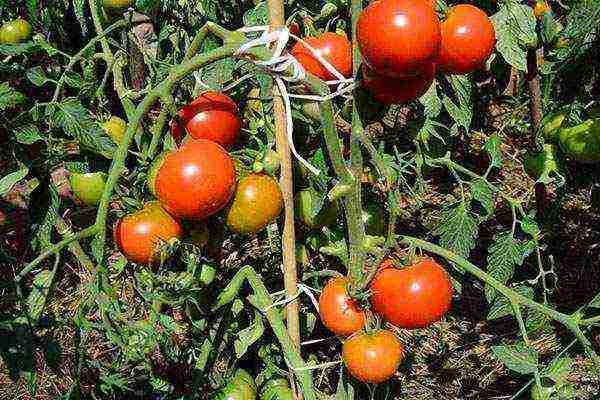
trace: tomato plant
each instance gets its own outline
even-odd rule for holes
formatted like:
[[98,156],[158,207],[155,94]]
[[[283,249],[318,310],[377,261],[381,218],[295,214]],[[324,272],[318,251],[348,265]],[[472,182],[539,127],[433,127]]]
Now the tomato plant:
[[338,336],[348,336],[362,329],[365,323],[365,313],[356,302],[348,294],[347,290],[348,280],[344,278],[334,278],[327,283],[323,289],[319,298],[319,311],[322,322],[326,327]]
[[142,264],[149,264],[156,260],[158,249],[170,241],[181,237],[182,231],[180,224],[172,217],[156,202],[152,202],[145,205],[143,209],[124,217],[119,221],[114,230],[114,237],[117,245],[126,258],[134,262]]
[[371,301],[374,311],[393,324],[399,327],[412,329],[425,327],[439,320],[450,308],[453,290],[449,276],[441,266],[431,259],[423,259],[405,268],[400,269],[394,268],[384,268],[379,271],[371,283]]
[[369,333],[361,332],[344,341],[342,353],[344,363],[350,374],[360,381],[367,383],[380,383],[389,380],[396,372],[400,364],[405,357],[404,348],[400,342],[391,331],[383,330]]
[[[331,32],[327,32],[315,37],[304,38],[303,40],[316,51],[318,55],[322,57],[327,61],[342,75],[346,77],[350,76],[352,72],[352,63],[351,44],[345,36]],[[303,43],[299,42],[292,48],[291,53],[302,65],[307,71],[325,81],[338,79],[334,75],[325,68],[321,63]]]
[[234,165],[232,160],[225,150],[217,144],[207,140],[200,139],[187,142],[178,149],[166,155],[158,171],[155,184],[157,197],[168,212],[179,218],[190,219],[204,219],[223,209],[227,204],[234,194],[236,183],[236,174]]
[[[189,104],[183,107],[178,114],[179,120],[185,129],[193,139],[205,139],[213,141],[227,149],[234,144],[240,132],[241,126],[241,120],[238,114],[238,108],[231,98],[222,93],[212,91],[208,91],[203,93]],[[171,127],[173,136],[177,139],[181,138],[181,128],[175,120]]]
[[256,233],[278,217],[283,207],[283,197],[278,183],[272,178],[267,175],[259,174],[250,174],[241,179],[237,186],[236,192],[232,202],[227,212],[226,218],[228,227],[235,232],[242,234],[247,234]]
[[260,396],[260,400],[294,400],[294,395],[291,389],[287,380],[280,378],[278,379],[272,379],[265,384],[262,389]]
[[315,211],[316,204],[318,196],[317,192],[313,189],[303,189],[296,194],[295,201],[295,213],[304,226],[311,229],[318,229],[333,224],[337,218],[339,211],[339,207],[337,203],[325,200],[320,208]]
[[0,44],[16,44],[28,40],[31,36],[32,32],[32,28],[28,21],[21,19],[17,19],[4,23],[0,28]]
[[483,10],[471,5],[458,5],[451,8],[448,12],[445,20],[441,25],[441,45],[437,65],[440,70],[452,74],[466,74],[480,69],[493,51],[496,41],[494,26]]

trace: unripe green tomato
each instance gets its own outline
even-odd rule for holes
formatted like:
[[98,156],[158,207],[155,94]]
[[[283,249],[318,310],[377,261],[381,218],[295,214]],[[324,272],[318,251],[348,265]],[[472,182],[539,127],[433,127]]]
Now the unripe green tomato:
[[92,207],[97,206],[100,202],[107,178],[107,174],[103,172],[97,172],[95,173],[71,173],[69,177],[69,181],[72,191],[76,198],[86,205]]
[[222,389],[218,391],[216,395],[213,399],[216,400],[256,400],[256,387],[253,379],[246,371],[239,369],[236,373]]
[[561,149],[567,154],[577,161],[585,163],[593,163],[600,162],[600,120],[589,119],[581,124],[571,128],[564,128],[560,130],[558,136]]
[[525,170],[532,178],[537,179],[546,171],[550,172],[559,170],[557,151],[557,147],[552,144],[545,144],[542,150],[531,155],[525,159],[524,164]]
[[287,380],[282,378],[280,379],[274,379],[268,382],[263,388],[260,396],[260,400],[294,400],[294,396],[292,391]]
[[151,193],[155,197],[157,197],[155,184],[158,173],[166,156],[169,152],[163,152],[157,156],[151,165],[148,171],[147,181],[147,185]]
[[112,10],[122,10],[127,8],[133,5],[134,1],[135,0],[102,0],[102,4],[104,8]]
[[28,21],[21,19],[16,19],[3,24],[0,28],[0,44],[17,44],[21,42],[27,41],[31,36],[32,32],[32,28]]
[[264,172],[270,175],[274,175],[280,168],[281,160],[277,152],[272,150],[268,150],[264,156],[262,163]]
[[332,224],[336,221],[339,211],[339,205],[335,202],[325,204],[315,217],[312,212],[313,207],[313,203],[317,195],[313,189],[303,189],[295,195],[295,214],[300,221],[309,229],[318,229]]
[[386,213],[380,206],[375,203],[368,203],[364,208],[362,214],[362,221],[364,225],[365,233],[371,236],[383,236],[387,233],[388,225],[386,221]]
[[118,145],[122,142],[127,127],[127,123],[121,118],[115,116],[111,116],[111,118],[102,124],[103,129],[105,130],[107,134],[112,140],[112,141]]

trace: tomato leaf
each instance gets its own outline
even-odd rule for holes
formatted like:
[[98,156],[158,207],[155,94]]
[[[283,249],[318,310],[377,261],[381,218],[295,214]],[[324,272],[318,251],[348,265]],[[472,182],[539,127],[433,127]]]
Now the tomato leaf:
[[252,344],[253,344],[261,338],[265,330],[265,328],[261,314],[259,312],[255,312],[254,320],[252,324],[246,328],[238,332],[237,338],[234,342],[234,347],[236,354],[237,358],[241,358],[248,350]]
[[[510,231],[498,233],[495,235],[487,256],[488,272],[495,279],[504,284],[513,276],[516,266],[522,264],[522,246],[520,242],[515,239]],[[485,294],[488,301],[492,301],[496,296],[496,292],[494,288],[489,285],[485,286]]]
[[[487,319],[492,320],[500,318],[505,317],[512,314],[513,310],[509,300],[503,296],[497,296],[492,304],[488,313]],[[519,286],[512,289],[522,295],[528,298],[533,298],[534,294],[533,289],[527,286]]]
[[23,125],[14,129],[15,138],[20,144],[30,145],[38,141],[43,139],[37,126],[33,124]]
[[547,377],[551,379],[555,382],[560,383],[567,381],[567,380],[572,368],[572,362],[571,358],[567,357],[562,357],[555,360],[546,368],[542,372],[542,377]]
[[467,206],[466,202],[460,202],[457,206],[449,208],[442,212],[440,221],[434,232],[434,234],[440,237],[440,245],[456,253],[462,257],[468,258],[471,251],[475,246],[475,240],[478,235],[478,228],[476,222]]
[[25,96],[21,93],[15,90],[8,85],[8,83],[0,83],[0,111],[3,111],[12,108],[25,102]]
[[513,371],[523,374],[531,374],[538,370],[538,354],[536,350],[523,344],[514,344],[516,345],[494,346],[493,345],[492,350],[496,357],[502,361],[506,367]]
[[54,269],[51,271],[45,270],[38,273],[33,280],[32,290],[27,300],[28,310],[29,316],[32,322],[37,322],[41,315],[48,296],[55,273]]
[[9,193],[14,186],[16,184],[26,176],[29,172],[29,168],[23,166],[20,170],[16,171],[5,176],[0,179],[0,197],[5,195]]
[[44,85],[48,82],[48,79],[45,72],[44,71],[40,66],[35,66],[37,67],[32,68],[27,71],[27,77],[35,86],[40,87]]
[[479,202],[483,206],[489,216],[494,213],[495,207],[493,196],[490,188],[486,182],[480,179],[478,179],[471,182],[472,194],[474,199]]
[[526,71],[527,67],[527,50],[530,46],[535,44],[537,40],[535,16],[533,14],[533,9],[527,5],[515,3],[505,3],[500,8],[499,12],[491,17],[495,27],[497,42],[497,49],[506,61],[515,68],[521,71]]
[[500,168],[502,160],[502,155],[501,151],[502,139],[497,135],[493,135],[485,142],[484,148],[488,153],[490,157],[492,165],[497,168]]

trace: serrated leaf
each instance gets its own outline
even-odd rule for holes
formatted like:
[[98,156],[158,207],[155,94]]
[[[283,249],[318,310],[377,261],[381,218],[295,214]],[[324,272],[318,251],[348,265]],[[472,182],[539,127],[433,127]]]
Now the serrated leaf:
[[36,245],[43,249],[49,247],[51,243],[51,235],[54,224],[58,216],[58,211],[60,207],[60,197],[58,196],[58,192],[54,184],[50,184],[47,189],[47,193],[43,193],[45,197],[49,202],[43,206],[47,207],[43,219],[37,230],[35,237]]
[[15,90],[8,85],[8,83],[0,83],[0,112],[14,107],[21,104],[25,101],[25,96],[21,93]]
[[27,71],[27,78],[36,86],[40,87],[46,84],[48,80],[48,79],[45,72],[44,71],[41,67],[37,66],[37,67],[32,68]]
[[38,45],[32,42],[26,42],[24,43],[8,45],[0,45],[0,55],[14,56],[23,54],[37,50],[39,47]]
[[495,208],[493,196],[492,192],[488,184],[484,180],[478,179],[470,183],[471,185],[473,198],[481,204],[489,215],[493,214]]
[[28,310],[29,316],[32,322],[37,322],[43,311],[55,273],[54,270],[51,271],[45,270],[38,273],[34,278],[32,290],[27,300]]
[[440,221],[434,232],[440,239],[440,245],[448,249],[465,258],[468,258],[470,252],[475,246],[475,240],[478,235],[478,228],[475,220],[471,214],[465,202],[460,202],[456,207],[452,207],[446,210],[442,213]]
[[39,128],[36,125],[30,124],[19,127],[14,129],[15,138],[20,144],[30,145],[38,141],[43,139],[40,134]]
[[459,126],[468,131],[473,117],[472,96],[472,81],[466,76],[457,75],[455,76],[449,76],[446,78],[453,90],[453,99],[446,95],[443,96],[442,102],[447,111],[452,118]]
[[[487,319],[490,320],[501,318],[513,314],[513,309],[509,300],[504,296],[496,296],[492,304],[488,313]],[[533,298],[534,294],[533,289],[529,287],[525,286],[519,286],[512,289],[522,295],[528,298]]]
[[508,369],[523,374],[530,374],[535,372],[538,368],[538,355],[536,350],[523,344],[514,344],[516,345],[494,346],[491,348],[496,357],[501,360]]
[[442,104],[437,92],[437,81],[434,81],[425,94],[419,98],[419,102],[424,106],[424,115],[430,118],[434,118],[440,114],[442,108]]
[[23,167],[19,170],[14,172],[7,175],[0,179],[0,197],[4,196],[10,192],[14,185],[18,183],[22,179],[29,173],[29,168]]
[[547,377],[551,379],[556,383],[561,383],[566,381],[571,371],[572,367],[572,362],[571,358],[567,357],[562,357],[555,360],[546,368],[542,372],[542,377]]
[[497,135],[493,135],[485,142],[484,148],[488,153],[490,157],[492,165],[497,168],[500,168],[502,160],[502,155],[501,151],[502,139]]
[[247,351],[251,345],[261,338],[265,330],[264,323],[261,314],[256,311],[253,323],[246,328],[238,332],[237,337],[234,343],[234,346],[237,358],[241,358]]
[[520,221],[521,228],[523,232],[529,235],[533,238],[537,240],[539,238],[541,231],[537,223],[532,217],[528,216],[527,216]]
[[[504,284],[512,277],[516,266],[519,265],[522,259],[521,255],[522,251],[521,244],[515,239],[510,231],[496,234],[489,249],[487,259],[487,270],[489,275]],[[490,285],[486,285],[485,290],[486,297],[489,303],[496,297],[496,291]]]
[[73,7],[74,13],[76,17],[84,37],[87,36],[88,30],[88,24],[85,17],[86,6],[87,4],[85,0],[73,0]]
[[508,63],[520,71],[526,71],[527,67],[527,49],[536,43],[537,39],[536,26],[536,20],[533,14],[533,9],[527,5],[515,3],[504,3],[500,8],[499,12],[491,17],[495,28],[497,42],[496,47],[506,61]]

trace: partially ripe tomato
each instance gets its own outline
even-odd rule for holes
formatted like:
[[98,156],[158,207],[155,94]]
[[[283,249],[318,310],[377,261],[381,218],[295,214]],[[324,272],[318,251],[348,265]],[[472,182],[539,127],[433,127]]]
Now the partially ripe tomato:
[[544,14],[548,12],[551,12],[552,10],[550,6],[545,0],[543,1],[538,1],[536,0],[536,2],[534,8],[534,14],[537,19],[541,19]]
[[[331,64],[333,67],[345,77],[350,77],[352,74],[352,48],[351,44],[345,36],[331,32],[326,32],[321,35],[316,37],[308,37],[303,39],[306,43],[316,50],[318,54]],[[291,53],[300,63],[304,67],[306,71],[325,81],[338,79],[332,73],[328,71],[303,43],[297,42],[292,49]]]
[[222,210],[227,204],[235,192],[236,180],[236,174],[234,162],[226,151],[220,146],[212,141],[200,139],[186,142],[179,149],[167,154],[158,172],[155,185],[157,197],[166,210],[176,217],[184,219],[204,219]]
[[330,279],[323,289],[319,298],[319,314],[324,325],[331,331],[339,336],[348,336],[358,331],[364,327],[365,323],[365,311],[361,309],[357,302],[350,297],[347,291],[348,279],[344,277]]
[[[238,138],[241,128],[241,120],[238,114],[238,108],[235,102],[228,96],[222,93],[213,91],[208,91],[201,94],[191,103],[183,107],[178,113],[179,119],[185,129],[193,139],[205,139],[213,141],[227,149],[233,145]],[[171,133],[176,140],[179,140],[183,135],[181,127],[177,122],[171,123]]]
[[118,223],[114,231],[114,239],[118,247],[128,260],[141,264],[150,264],[155,260],[158,250],[165,244],[172,240],[181,238],[182,234],[182,230],[180,224],[163,209],[158,202],[150,202],[141,210],[122,218]]
[[118,145],[122,142],[127,127],[127,123],[122,119],[115,116],[111,116],[110,119],[103,123],[102,126],[105,131],[112,141]]
[[442,24],[442,38],[440,52],[437,64],[438,70],[451,74],[465,74],[481,69],[493,51],[495,46],[496,40],[494,26],[484,11],[474,6],[466,4],[461,4],[451,8],[446,19]]
[[388,380],[394,375],[398,368],[404,357],[404,348],[400,342],[393,333],[387,330],[380,330],[373,333],[361,332],[347,339],[343,344],[342,356],[346,367],[352,376],[362,382],[369,383],[380,383]]
[[235,232],[242,234],[252,234],[258,232],[279,216],[283,207],[283,196],[278,183],[268,175],[252,173],[241,179],[237,186],[236,192],[226,217],[228,227]]
[[372,93],[374,99],[378,102],[386,104],[395,104],[406,103],[417,99],[427,92],[433,82],[435,75],[435,68],[433,64],[430,64],[423,69],[423,75],[410,78],[393,78],[375,74],[367,65],[363,65],[363,81],[364,87]]
[[0,44],[6,44],[10,45],[15,44],[26,41],[31,37],[32,32],[32,28],[28,21],[21,19],[15,19],[15,20],[7,22],[0,27]]
[[134,1],[135,0],[102,0],[102,4],[104,8],[115,10],[119,10],[127,8],[133,5]]
[[437,58],[441,41],[440,24],[433,8],[423,0],[384,0],[372,2],[368,7],[364,9],[358,20],[357,27],[358,44],[365,62],[376,74],[394,77],[413,77],[423,75]]
[[76,199],[77,199],[87,206],[94,207],[99,204],[104,190],[107,177],[107,174],[103,172],[97,172],[93,173],[69,173],[69,183],[72,191]]
[[371,302],[373,311],[391,323],[399,327],[411,329],[425,327],[439,320],[450,308],[453,290],[452,284],[446,271],[432,259],[424,258],[412,265],[402,269],[390,268],[389,263],[378,271],[370,286],[371,290]]

